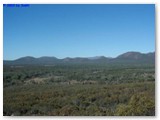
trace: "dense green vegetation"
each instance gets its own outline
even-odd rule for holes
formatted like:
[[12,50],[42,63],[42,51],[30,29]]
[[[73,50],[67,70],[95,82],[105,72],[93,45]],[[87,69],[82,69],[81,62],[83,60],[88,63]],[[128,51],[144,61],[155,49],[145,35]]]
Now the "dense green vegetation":
[[96,115],[121,116],[133,116],[151,116],[155,115],[155,69],[153,65],[91,65],[82,65],[65,65],[43,66],[4,66],[4,73],[3,77],[4,93],[3,114],[8,116],[13,115],[70,115],[77,116],[82,115],[86,116],[88,115],[92,116]]

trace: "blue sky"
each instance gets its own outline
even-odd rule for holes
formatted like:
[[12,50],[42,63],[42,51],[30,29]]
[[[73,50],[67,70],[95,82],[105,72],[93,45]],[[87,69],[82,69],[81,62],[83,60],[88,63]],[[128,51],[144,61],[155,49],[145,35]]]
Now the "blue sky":
[[54,56],[58,58],[73,57],[81,57],[102,56],[115,57],[120,54],[129,51],[137,51],[145,53],[155,51],[155,7],[153,4],[149,5],[145,5],[141,4],[137,5],[115,5],[111,4],[105,5],[52,5],[33,5],[33,4],[28,7],[4,7],[3,10],[3,51],[5,60],[11,60],[16,59],[20,57],[29,56],[39,57],[44,56]]

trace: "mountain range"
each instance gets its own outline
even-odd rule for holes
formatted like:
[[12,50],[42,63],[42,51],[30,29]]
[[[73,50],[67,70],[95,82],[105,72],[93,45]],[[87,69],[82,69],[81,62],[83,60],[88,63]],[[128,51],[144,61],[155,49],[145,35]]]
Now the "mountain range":
[[126,52],[114,58],[107,57],[103,56],[87,57],[86,58],[82,57],[78,57],[72,58],[68,57],[61,59],[59,59],[55,57],[50,57],[46,56],[38,58],[33,57],[29,56],[24,57],[14,60],[4,60],[3,63],[5,65],[51,65],[69,63],[153,63],[154,65],[155,61],[155,52],[146,53],[134,52]]

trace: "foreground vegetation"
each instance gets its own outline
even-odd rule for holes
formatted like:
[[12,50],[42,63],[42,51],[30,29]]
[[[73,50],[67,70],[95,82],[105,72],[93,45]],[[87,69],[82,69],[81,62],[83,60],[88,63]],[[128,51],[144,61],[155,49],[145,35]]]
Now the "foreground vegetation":
[[3,112],[5,116],[15,115],[16,116],[22,115],[26,116],[31,115],[52,115],[56,116],[60,115],[65,116],[71,115],[72,116],[106,116],[151,116],[155,115],[155,87],[154,66],[144,65],[146,66],[121,66],[94,66],[90,65],[86,66],[78,65],[70,66],[5,66],[4,71]]

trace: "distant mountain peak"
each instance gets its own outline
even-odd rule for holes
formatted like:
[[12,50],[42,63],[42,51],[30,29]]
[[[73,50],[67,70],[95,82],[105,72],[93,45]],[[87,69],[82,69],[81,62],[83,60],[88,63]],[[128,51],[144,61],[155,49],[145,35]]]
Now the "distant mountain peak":
[[22,57],[15,60],[23,60],[21,59],[25,60],[29,60],[36,59],[35,57],[29,56],[25,56],[27,57]]
[[44,57],[40,57],[36,59],[43,60],[55,60],[59,58],[47,56],[42,56]]
[[41,56],[43,57],[38,57],[41,58],[57,58],[53,56]]
[[138,52],[132,51],[129,52],[127,52],[122,54],[117,57],[119,59],[129,59],[136,60],[149,59],[149,56],[152,56],[152,54],[154,58],[154,52],[152,53],[146,53],[146,54]]
[[104,56],[96,56],[92,57],[88,57],[88,59],[93,60],[102,59],[103,58],[107,58]]

